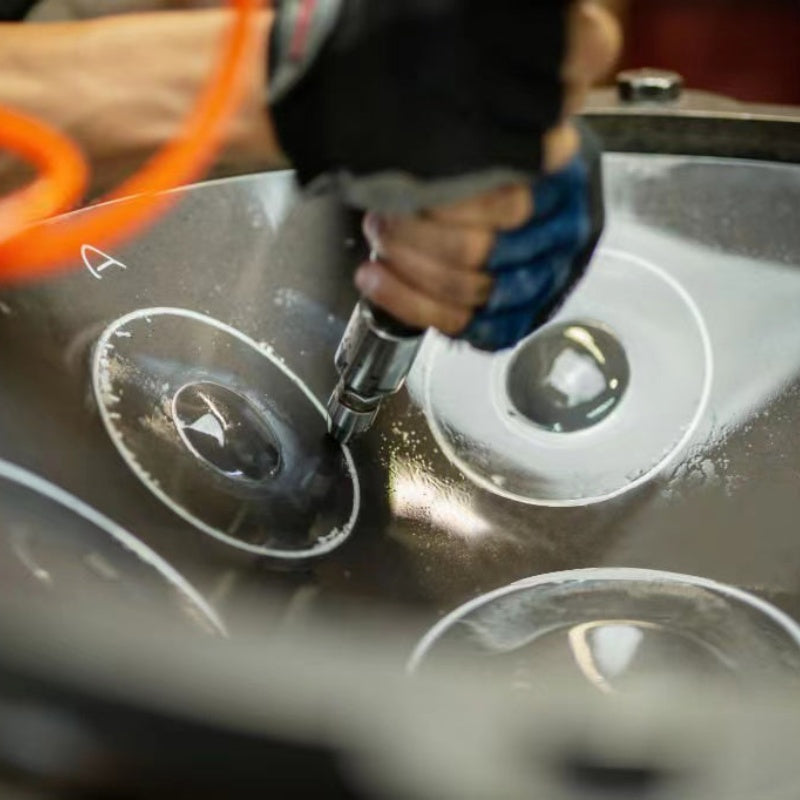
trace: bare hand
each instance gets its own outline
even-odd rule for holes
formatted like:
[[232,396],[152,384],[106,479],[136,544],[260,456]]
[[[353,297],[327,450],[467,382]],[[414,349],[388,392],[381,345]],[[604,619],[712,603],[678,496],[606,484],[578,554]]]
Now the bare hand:
[[[492,279],[484,269],[498,234],[518,227],[529,221],[535,212],[531,188],[528,184],[503,188],[461,203],[411,216],[386,216],[366,215],[364,231],[379,260],[363,264],[356,273],[356,285],[362,294],[406,324],[421,328],[433,327],[451,335],[459,334],[492,292]],[[546,136],[544,151],[545,172],[557,172],[575,156],[580,138],[568,118],[582,106],[590,87],[612,68],[621,47],[621,35],[614,17],[593,2],[575,3],[570,15],[569,46],[563,72],[566,84],[564,122]]]

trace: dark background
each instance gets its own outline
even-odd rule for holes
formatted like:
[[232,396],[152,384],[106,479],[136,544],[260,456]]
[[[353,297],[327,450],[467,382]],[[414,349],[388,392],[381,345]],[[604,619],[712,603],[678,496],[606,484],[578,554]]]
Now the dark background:
[[657,67],[674,69],[684,76],[689,87],[722,93],[743,101],[800,105],[800,0],[607,0],[607,4],[616,9],[626,25],[626,42],[622,67]]

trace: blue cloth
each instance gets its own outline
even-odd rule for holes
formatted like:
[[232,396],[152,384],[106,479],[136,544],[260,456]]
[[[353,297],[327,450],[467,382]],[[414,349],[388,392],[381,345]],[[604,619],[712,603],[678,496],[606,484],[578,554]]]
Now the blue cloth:
[[487,304],[478,311],[461,337],[481,350],[496,351],[513,346],[547,321],[573,287],[585,268],[587,248],[592,232],[589,204],[589,172],[582,158],[577,156],[563,171],[537,180],[534,185],[534,215],[531,221],[519,229],[503,234],[499,237],[487,267],[494,277],[493,291]]

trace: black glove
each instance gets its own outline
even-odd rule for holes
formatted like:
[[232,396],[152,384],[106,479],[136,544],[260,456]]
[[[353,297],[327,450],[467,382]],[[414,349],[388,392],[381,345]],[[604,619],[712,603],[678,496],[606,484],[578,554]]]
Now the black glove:
[[301,183],[333,183],[350,203],[371,210],[401,212],[442,204],[536,175],[540,171],[542,136],[561,116],[563,89],[560,73],[565,51],[567,0],[284,0],[278,3],[271,44],[270,101],[279,141],[296,169]]

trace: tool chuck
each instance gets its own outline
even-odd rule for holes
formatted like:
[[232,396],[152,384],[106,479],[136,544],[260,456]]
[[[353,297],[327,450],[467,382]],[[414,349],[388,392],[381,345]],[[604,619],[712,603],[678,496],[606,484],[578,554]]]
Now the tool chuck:
[[423,332],[403,325],[362,298],[355,308],[335,356],[335,365],[339,375],[339,380],[328,402],[331,430],[331,435],[342,444],[367,431],[373,424],[384,399],[398,391],[402,387],[421,344]]

